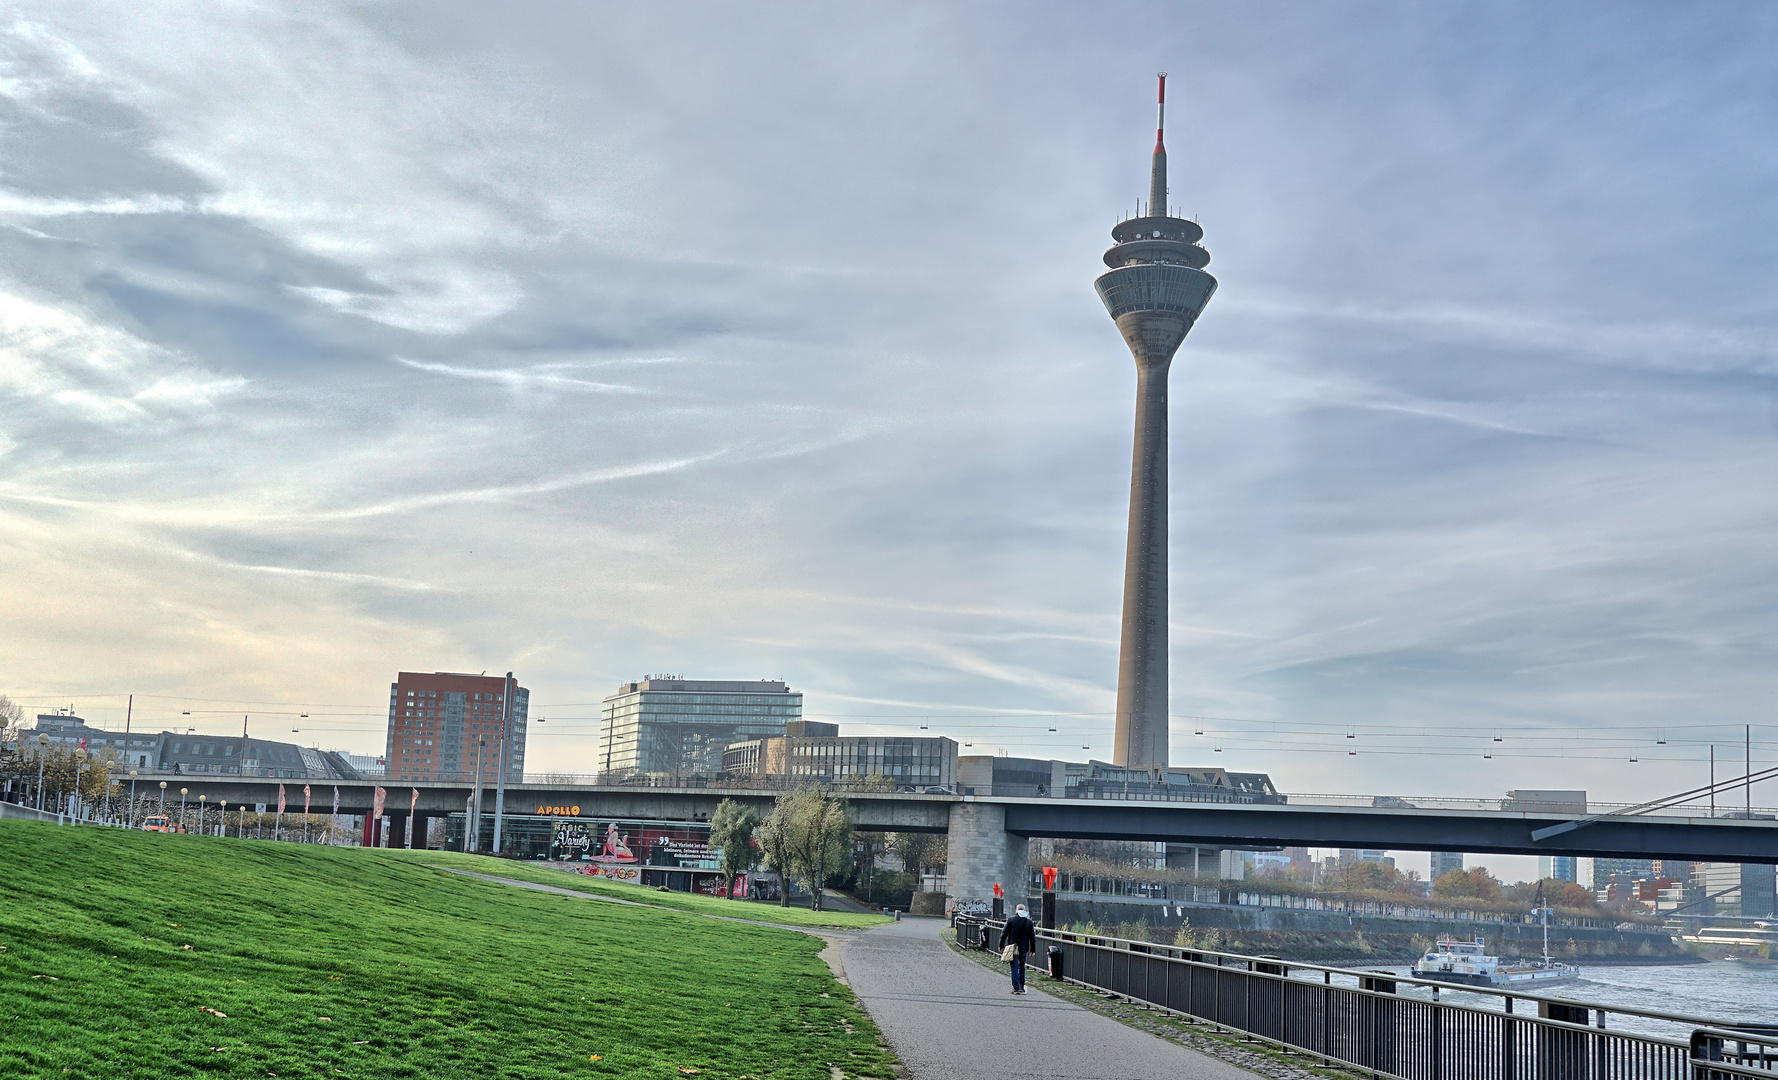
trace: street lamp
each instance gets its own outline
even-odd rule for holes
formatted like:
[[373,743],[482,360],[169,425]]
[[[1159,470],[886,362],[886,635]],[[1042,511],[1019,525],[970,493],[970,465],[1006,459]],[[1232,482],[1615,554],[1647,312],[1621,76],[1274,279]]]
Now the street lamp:
[[198,835],[205,835],[204,830],[204,816],[205,806],[207,799],[207,794],[200,794],[199,800],[200,804],[199,811],[199,824]]
[[136,785],[138,777],[138,771],[132,768],[130,771],[131,784],[129,800],[128,813],[129,824],[133,827],[135,818],[136,810],[135,804],[136,800]]
[[183,832],[186,826],[186,797],[188,792],[188,788],[182,787],[180,791],[180,827]]
[[227,800],[223,798],[220,802],[220,808],[219,817],[221,828],[221,835],[226,838],[226,816]]
[[159,782],[159,803],[157,809],[157,813],[164,816],[164,810],[165,794],[167,787],[167,782],[163,780]]
[[47,734],[40,733],[38,737],[39,748],[39,759],[40,763],[37,790],[36,807],[40,812],[43,808],[43,796],[44,768],[49,740]]

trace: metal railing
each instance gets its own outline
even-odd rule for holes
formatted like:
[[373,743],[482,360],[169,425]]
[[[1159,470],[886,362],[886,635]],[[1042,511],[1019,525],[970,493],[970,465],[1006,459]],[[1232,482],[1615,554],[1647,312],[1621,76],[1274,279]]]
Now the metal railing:
[[1769,1080],[1778,1069],[1778,1027],[1748,1027],[1744,1028],[1704,1028],[1693,1033],[1690,1042],[1690,1051],[1694,1068],[1694,1080],[1730,1080],[1742,1077],[1754,1077]]
[[[1737,1028],[1701,1017],[1523,994],[1484,987],[1457,987],[1381,971],[1360,971],[1052,930],[1038,930],[1040,950],[1056,949],[1065,980],[1380,1076],[1408,1080],[1706,1080],[1771,1079],[1778,1064],[1778,1028]],[[993,950],[1003,923],[960,915],[955,921],[959,946]],[[1688,1040],[1606,1027],[1613,1015],[1693,1030]],[[1499,999],[1499,1010],[1440,998],[1440,992],[1458,991]],[[1405,988],[1430,989],[1432,999],[1400,993]]]

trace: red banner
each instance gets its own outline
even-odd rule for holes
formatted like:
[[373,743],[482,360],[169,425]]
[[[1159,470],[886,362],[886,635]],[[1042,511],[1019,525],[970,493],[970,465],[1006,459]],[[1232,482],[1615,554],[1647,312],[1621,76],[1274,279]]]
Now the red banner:
[[311,785],[305,784],[303,788],[304,798],[305,796],[304,810],[305,816],[309,815],[311,803]]
[[372,818],[380,818],[384,813],[386,797],[386,791],[382,786],[376,786],[374,794]]
[[281,815],[286,812],[287,803],[285,785],[280,784],[279,789],[278,808],[277,813]]
[[410,803],[410,815],[417,809],[417,802],[419,795],[417,788],[413,788]]

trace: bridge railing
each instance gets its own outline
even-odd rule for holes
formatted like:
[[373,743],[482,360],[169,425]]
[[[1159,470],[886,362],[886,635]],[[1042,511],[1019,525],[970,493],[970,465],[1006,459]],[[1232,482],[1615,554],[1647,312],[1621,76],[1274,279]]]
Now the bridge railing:
[[1735,1080],[1746,1076],[1768,1080],[1778,1071],[1778,1027],[1739,1028],[1705,1028],[1694,1032],[1691,1038],[1690,1049],[1694,1067],[1694,1080]]
[[[1359,971],[1060,931],[1040,930],[1038,965],[1056,948],[1065,980],[1341,1064],[1398,1080],[1735,1080],[1746,1075],[1771,1080],[1778,1055],[1778,1034],[1761,1045],[1749,1032],[1721,1028],[1704,1018],[1472,987],[1457,987],[1381,971]],[[959,946],[993,950],[999,943],[1000,922],[961,915],[956,921]],[[1458,990],[1497,999],[1498,1009],[1440,998]],[[1671,1036],[1614,1027],[1631,1019],[1672,1029]],[[1430,991],[1430,997],[1401,992],[1414,987]]]

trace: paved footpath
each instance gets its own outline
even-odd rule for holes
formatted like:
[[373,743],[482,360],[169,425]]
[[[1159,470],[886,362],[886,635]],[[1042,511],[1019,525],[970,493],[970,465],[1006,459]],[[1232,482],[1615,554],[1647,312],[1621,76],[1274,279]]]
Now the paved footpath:
[[840,952],[846,979],[916,1080],[1193,1080],[1254,1080],[1254,1074],[1043,993],[1036,985],[1042,975],[1031,969],[1029,993],[1020,997],[1010,994],[1010,978],[956,954],[938,936],[947,923],[937,918],[905,918],[901,922],[847,938]]

